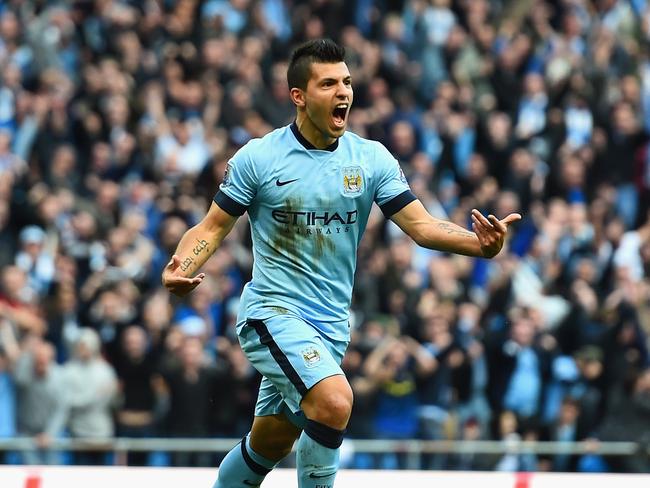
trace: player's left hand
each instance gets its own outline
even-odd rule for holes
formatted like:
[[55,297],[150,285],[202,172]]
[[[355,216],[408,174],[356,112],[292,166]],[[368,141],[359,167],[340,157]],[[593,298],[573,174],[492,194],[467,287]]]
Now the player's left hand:
[[490,214],[487,218],[483,215],[477,209],[473,209],[471,214],[472,222],[472,228],[479,240],[483,256],[490,259],[500,252],[503,246],[509,225],[521,219],[521,215],[517,213],[510,214],[501,220],[497,219],[494,215]]
[[177,296],[182,297],[188,294],[202,282],[205,277],[205,273],[201,273],[194,277],[187,277],[182,274],[180,268],[181,261],[179,256],[175,254],[165,268],[162,275],[162,283],[167,290]]

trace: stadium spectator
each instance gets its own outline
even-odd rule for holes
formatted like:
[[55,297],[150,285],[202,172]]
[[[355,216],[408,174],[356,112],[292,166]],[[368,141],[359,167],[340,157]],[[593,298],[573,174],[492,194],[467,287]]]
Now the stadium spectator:
[[[585,426],[580,424],[580,403],[570,397],[565,397],[562,403],[558,414],[555,421],[549,427],[546,433],[548,440],[568,443],[583,440],[587,437],[587,433],[584,429]],[[557,472],[575,472],[578,468],[578,456],[573,455],[563,452],[560,447],[557,454],[553,455],[550,460],[551,464],[550,469]]]
[[487,356],[489,376],[488,393],[492,409],[495,413],[507,411],[516,416],[519,422],[526,420],[535,420],[540,413],[544,392],[544,383],[549,370],[548,354],[543,345],[536,337],[535,325],[529,311],[517,308],[512,314],[512,322],[506,331],[495,333],[488,346]]
[[[155,436],[160,414],[158,396],[161,392],[161,386],[156,376],[158,373],[154,355],[151,350],[147,348],[147,338],[145,330],[135,324],[125,330],[121,337],[119,350],[115,359],[115,368],[119,386],[119,408],[116,413],[116,435],[124,437],[144,438]],[[146,466],[148,461],[147,452],[129,453],[128,465]]]
[[66,420],[66,403],[65,395],[66,385],[61,366],[55,363],[55,350],[52,345],[37,338],[32,337],[17,359],[13,368],[13,375],[17,390],[18,417],[17,422],[19,435],[33,438],[35,449],[22,451],[22,463],[33,465],[44,464],[57,464],[61,463],[59,453],[50,449],[51,442],[62,435]]
[[[624,387],[612,400],[613,405],[595,434],[596,438],[603,441],[628,440],[634,440],[647,443],[648,433],[645,426],[650,418],[650,370],[646,368],[637,372],[631,373],[630,377],[626,378]],[[640,454],[628,458],[617,456],[606,457],[606,462],[614,472],[638,472],[645,473],[650,472],[650,464],[646,455]]]
[[21,247],[16,255],[16,265],[23,270],[27,274],[30,287],[41,296],[46,295],[49,290],[49,287],[54,278],[55,268],[54,256],[52,250],[52,245],[46,242],[46,234],[40,227],[34,226],[28,226],[22,230],[19,236]]
[[[11,367],[16,358],[20,353],[19,347],[15,339],[11,323],[3,319],[0,322],[0,394],[0,433],[0,438],[6,439],[16,436],[17,422],[16,412],[17,408],[16,401],[16,389],[11,372]],[[0,458],[4,463],[9,458],[8,454],[3,452]]]
[[[178,351],[179,359],[178,365],[161,372],[169,405],[166,417],[165,432],[171,437],[207,437],[214,433],[213,418],[213,408],[218,409],[218,405],[215,401],[218,395],[228,390],[227,381],[228,364],[223,360],[209,363],[205,356],[201,340],[193,335],[183,338]],[[176,466],[211,466],[211,455],[207,452],[180,452],[172,454],[172,464]]]
[[46,329],[46,324],[40,313],[40,303],[37,297],[37,293],[29,284],[27,275],[23,270],[16,266],[7,266],[0,270],[0,315],[11,322],[18,330],[19,337],[20,335],[33,333],[37,335],[42,335]]
[[[66,410],[66,422],[69,435],[73,438],[82,439],[86,438],[97,439],[108,438],[114,435],[115,431],[111,409],[116,399],[117,387],[117,380],[113,367],[106,362],[100,355],[100,337],[94,330],[83,327],[75,344],[74,356],[63,365],[63,373],[65,389],[63,393]],[[105,464],[106,452],[90,450],[75,452],[74,461],[76,465],[90,465]]]
[[[412,339],[396,337],[389,332],[382,341],[368,356],[364,365],[364,374],[376,384],[376,395],[373,424],[373,433],[375,437],[393,439],[413,438],[417,435],[419,426],[418,411],[419,402],[416,386],[416,374],[428,372],[435,367],[434,359],[424,348]],[[407,468],[406,460],[394,454],[387,454],[379,457],[378,465],[385,469]]]

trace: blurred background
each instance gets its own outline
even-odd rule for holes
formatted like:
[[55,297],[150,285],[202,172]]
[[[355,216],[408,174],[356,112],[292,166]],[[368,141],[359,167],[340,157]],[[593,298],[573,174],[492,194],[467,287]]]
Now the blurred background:
[[[209,438],[238,438],[249,430],[259,379],[238,346],[234,328],[239,292],[250,276],[252,261],[248,223],[245,215],[204,269],[207,280],[184,300],[174,299],[160,286],[160,273],[184,231],[201,219],[218,188],[227,160],[246,142],[294,120],[285,77],[289,53],[299,42],[327,35],[345,46],[356,95],[348,129],[385,144],[400,162],[414,192],[433,215],[468,227],[471,208],[502,217],[515,210],[525,216],[511,231],[507,249],[490,261],[419,249],[375,208],[361,245],[352,312],[352,341],[343,365],[356,394],[343,461],[348,468],[650,472],[650,342],[650,3],[645,0],[91,0],[83,1],[0,1],[0,447],[0,464],[111,464],[119,461],[110,449],[52,449],[61,443],[89,439]],[[493,441],[494,452],[361,452],[353,440]],[[217,466],[223,452],[151,449],[120,457],[128,465]],[[561,443],[548,452],[514,449],[521,440]],[[634,443],[625,457],[598,449],[611,441]]]

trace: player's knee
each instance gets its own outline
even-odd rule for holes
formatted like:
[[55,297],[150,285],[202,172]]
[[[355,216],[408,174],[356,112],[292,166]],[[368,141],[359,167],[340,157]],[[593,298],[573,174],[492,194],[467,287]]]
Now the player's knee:
[[322,392],[310,402],[310,408],[306,408],[305,412],[308,418],[312,420],[337,429],[344,429],[347,425],[352,410],[353,400],[352,390],[346,382],[346,387],[341,387]]
[[329,397],[324,403],[324,409],[329,412],[333,419],[339,422],[345,422],[346,425],[351,415],[353,401],[353,397],[351,389],[349,392],[337,392]]

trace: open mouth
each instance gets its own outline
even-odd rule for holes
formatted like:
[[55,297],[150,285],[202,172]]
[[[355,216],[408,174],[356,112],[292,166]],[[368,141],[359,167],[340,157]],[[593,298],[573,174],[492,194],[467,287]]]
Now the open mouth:
[[347,103],[337,104],[332,113],[332,117],[335,125],[342,128],[345,124],[349,106]]

